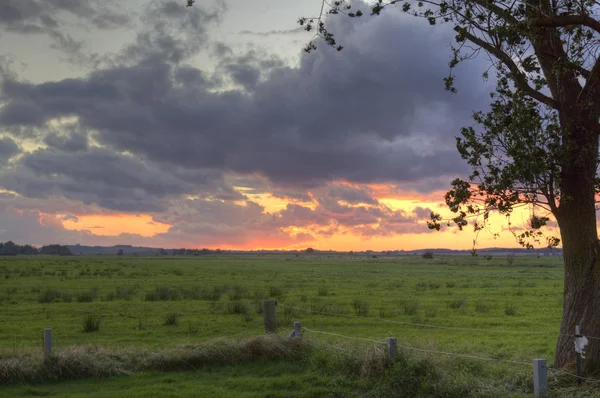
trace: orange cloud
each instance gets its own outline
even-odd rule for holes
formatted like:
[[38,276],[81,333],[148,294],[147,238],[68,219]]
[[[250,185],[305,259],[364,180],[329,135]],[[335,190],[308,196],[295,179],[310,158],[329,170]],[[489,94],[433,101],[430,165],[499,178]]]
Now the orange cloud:
[[117,236],[123,233],[136,234],[145,237],[151,237],[161,233],[167,232],[170,227],[170,225],[154,221],[150,215],[144,214],[135,215],[125,214],[119,214],[115,215],[88,215],[78,216],[77,220],[69,219],[62,222],[65,229],[78,231],[87,230],[91,230],[94,235],[107,236]]

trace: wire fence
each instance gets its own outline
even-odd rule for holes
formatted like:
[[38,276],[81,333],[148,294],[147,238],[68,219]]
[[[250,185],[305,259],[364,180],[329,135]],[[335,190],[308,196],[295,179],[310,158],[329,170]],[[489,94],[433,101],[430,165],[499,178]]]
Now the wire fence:
[[[391,324],[396,324],[405,326],[452,330],[470,332],[499,333],[526,335],[549,336],[563,336],[573,338],[577,337],[575,335],[557,334],[546,332],[532,332],[511,330],[455,327],[405,322],[386,319],[319,311],[309,309],[280,305],[281,307],[293,310],[322,315],[362,319],[373,321],[379,321]],[[524,366],[532,366],[531,362],[480,356],[453,352],[433,350],[416,347],[409,345],[396,343],[397,347],[408,350],[430,354],[485,361],[506,363]],[[352,340],[364,341],[376,344],[387,344],[387,341],[378,340],[362,337],[349,336],[342,334],[311,329],[302,326],[302,331],[311,333],[327,335]],[[592,383],[600,383],[600,379],[579,376],[573,373],[560,369],[549,368],[546,370],[555,375],[563,375],[573,377],[580,380]],[[600,338],[592,336],[585,336],[589,339],[596,340],[600,340]]]
[[[373,321],[374,320],[391,324],[396,324],[406,326],[439,329],[462,331],[469,332],[492,333],[499,333],[523,335],[543,336],[570,337],[575,338],[575,334],[566,334],[547,332],[536,332],[512,330],[478,328],[466,328],[438,325],[415,323],[379,318],[328,312],[318,311],[304,308],[294,307],[283,305],[278,305],[281,307],[293,310],[323,315],[351,318],[362,319]],[[590,336],[585,335],[586,338],[592,340],[600,340],[600,337]]]

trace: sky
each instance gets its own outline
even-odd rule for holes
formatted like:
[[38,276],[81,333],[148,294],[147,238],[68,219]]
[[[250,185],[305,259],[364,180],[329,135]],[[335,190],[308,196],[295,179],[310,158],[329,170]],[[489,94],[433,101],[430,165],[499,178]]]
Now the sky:
[[[471,114],[488,106],[493,84],[479,78],[488,65],[485,59],[476,59],[460,66],[455,72],[458,95],[444,91],[453,34],[450,26],[433,26],[392,9],[380,16],[352,19],[339,15],[327,20],[345,50],[339,52],[318,43],[318,50],[307,54],[301,50],[313,36],[297,27],[298,17],[316,15],[320,0],[256,0],[198,1],[189,9],[183,0],[4,0],[0,3],[0,240],[41,245],[51,243],[97,245],[127,244],[160,247],[243,249],[404,250],[438,247],[472,249],[475,233],[448,228],[438,233],[425,226],[431,211],[448,214],[442,199],[454,177],[467,177],[469,170],[454,146],[461,127],[472,125]],[[478,237],[478,247],[517,246],[502,216],[490,218],[493,232],[502,232],[499,239],[484,231]],[[525,211],[512,217],[527,219]]]

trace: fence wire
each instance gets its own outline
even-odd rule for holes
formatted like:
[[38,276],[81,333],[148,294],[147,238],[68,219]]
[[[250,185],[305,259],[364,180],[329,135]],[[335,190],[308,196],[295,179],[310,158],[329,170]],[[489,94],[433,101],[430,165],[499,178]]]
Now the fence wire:
[[[495,329],[473,328],[465,328],[439,325],[423,324],[406,322],[380,318],[375,318],[355,315],[318,311],[310,309],[289,306],[283,305],[279,305],[280,307],[316,314],[369,320],[401,325],[405,326],[420,327],[435,329],[453,330],[470,332],[491,333],[501,333],[523,335],[546,336],[571,337],[575,338],[575,335],[562,334],[558,334],[550,332],[534,332],[511,330]],[[589,336],[585,336],[586,338],[594,340],[600,340],[600,337]]]

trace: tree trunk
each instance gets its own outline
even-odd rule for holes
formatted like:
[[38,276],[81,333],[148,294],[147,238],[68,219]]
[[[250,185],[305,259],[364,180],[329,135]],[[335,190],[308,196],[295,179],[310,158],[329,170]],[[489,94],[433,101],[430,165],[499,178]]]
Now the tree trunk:
[[[559,337],[555,354],[554,367],[561,368],[575,360],[575,326],[580,325],[583,336],[600,337],[600,255],[596,222],[595,199],[595,179],[597,165],[598,141],[596,132],[575,129],[565,133],[562,141],[566,154],[562,168],[560,206],[556,214],[561,234],[565,269],[564,278],[564,291],[563,312]],[[582,368],[587,374],[600,366],[600,340],[588,338],[589,343],[585,350],[585,358],[582,362]]]

